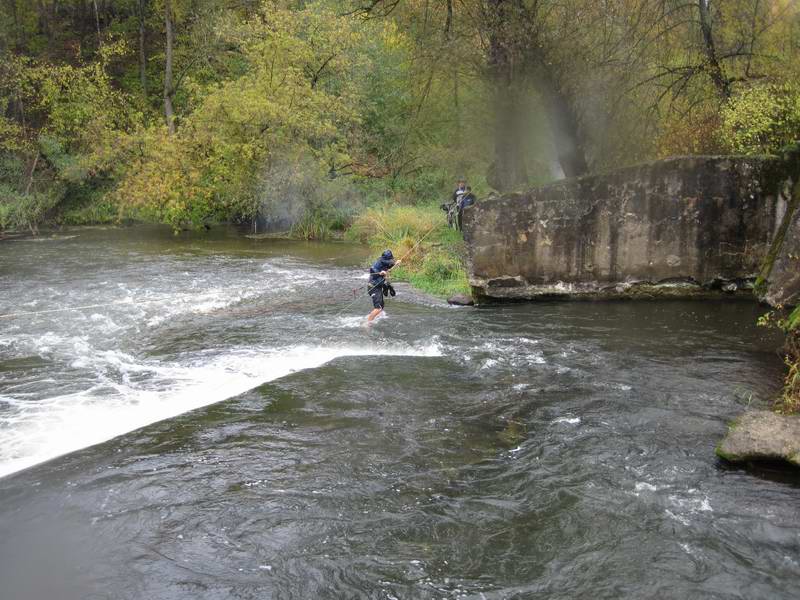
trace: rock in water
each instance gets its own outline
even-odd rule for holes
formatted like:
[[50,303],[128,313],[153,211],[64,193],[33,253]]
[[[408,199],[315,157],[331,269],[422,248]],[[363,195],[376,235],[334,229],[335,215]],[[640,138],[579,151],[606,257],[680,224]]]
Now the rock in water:
[[448,304],[452,305],[463,306],[473,306],[474,302],[473,298],[467,295],[461,294],[457,294],[447,299]]
[[732,462],[740,462],[758,460],[783,460],[800,467],[800,416],[786,416],[767,411],[753,411],[744,414],[730,425],[728,433],[716,450],[718,456]]

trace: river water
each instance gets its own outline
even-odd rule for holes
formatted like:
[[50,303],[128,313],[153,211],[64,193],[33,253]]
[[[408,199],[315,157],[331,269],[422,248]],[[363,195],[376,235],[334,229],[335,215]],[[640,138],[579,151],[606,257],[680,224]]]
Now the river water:
[[0,241],[0,315],[28,313],[0,321],[0,599],[454,598],[797,598],[800,593],[800,489],[796,479],[767,471],[754,474],[724,466],[713,455],[727,420],[749,405],[763,405],[777,393],[781,369],[777,339],[753,324],[763,308],[745,302],[543,303],[456,310],[408,292],[388,302],[388,315],[367,329],[362,322],[371,305],[364,291],[363,266],[369,258],[361,247],[248,240],[228,230],[178,236],[162,229],[138,228],[124,230],[80,229],[53,239]]

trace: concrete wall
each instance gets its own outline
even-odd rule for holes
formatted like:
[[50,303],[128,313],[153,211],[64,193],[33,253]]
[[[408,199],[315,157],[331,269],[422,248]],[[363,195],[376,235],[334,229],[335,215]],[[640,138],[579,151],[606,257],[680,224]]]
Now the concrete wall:
[[544,296],[611,297],[729,293],[750,288],[785,214],[791,189],[786,160],[762,157],[681,157],[634,166],[599,175],[566,180],[527,192],[482,200],[465,211],[464,224],[470,282],[477,298],[531,299]]

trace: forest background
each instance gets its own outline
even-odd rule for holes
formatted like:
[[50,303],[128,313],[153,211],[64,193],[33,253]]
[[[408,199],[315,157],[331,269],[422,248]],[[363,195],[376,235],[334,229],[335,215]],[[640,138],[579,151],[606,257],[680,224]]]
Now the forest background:
[[[47,225],[114,223],[130,220],[167,223],[177,231],[225,222],[311,239],[342,235],[403,251],[444,219],[437,206],[448,198],[456,178],[466,177],[480,197],[670,155],[708,153],[769,154],[800,137],[800,7],[792,0],[151,0],[0,0],[0,232],[31,230]],[[438,251],[418,253],[408,275],[423,273],[418,283],[440,293],[466,288],[458,235],[441,226],[425,245]]]

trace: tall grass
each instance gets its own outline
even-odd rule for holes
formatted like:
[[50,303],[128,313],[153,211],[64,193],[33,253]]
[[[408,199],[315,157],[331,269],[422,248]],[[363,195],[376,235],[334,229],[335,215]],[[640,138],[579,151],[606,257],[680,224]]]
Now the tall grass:
[[397,259],[402,259],[402,264],[393,270],[394,277],[409,282],[420,290],[436,295],[445,296],[457,293],[470,293],[465,266],[465,247],[460,233],[448,227],[444,214],[438,207],[431,205],[384,205],[370,208],[357,217],[347,234],[348,239],[369,244],[378,252],[390,248]]
[[786,341],[786,356],[785,360],[788,370],[784,383],[783,392],[778,402],[777,411],[786,414],[794,414],[800,412],[800,305],[793,310],[793,312],[781,324],[787,336]]

